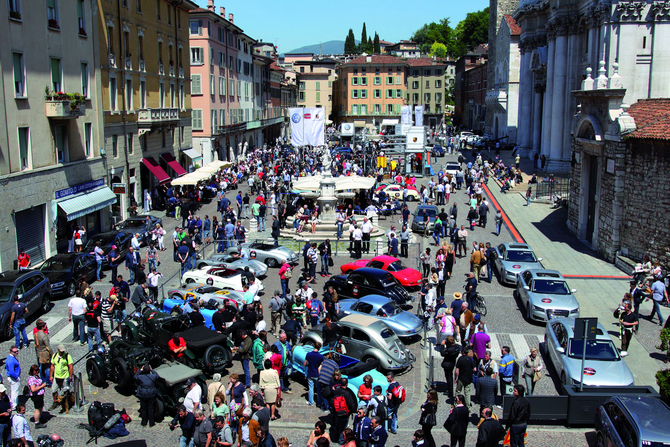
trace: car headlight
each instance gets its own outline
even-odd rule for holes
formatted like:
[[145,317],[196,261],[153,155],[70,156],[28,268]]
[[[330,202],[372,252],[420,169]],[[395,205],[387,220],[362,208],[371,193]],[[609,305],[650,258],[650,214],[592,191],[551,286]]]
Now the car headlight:
[[52,284],[52,287],[60,287],[64,286],[65,282],[63,281],[60,282]]
[[570,313],[577,313],[579,312],[579,308],[576,308],[572,310],[571,309]]
[[532,308],[533,306],[533,310],[538,311],[543,311],[545,310],[541,308],[541,307],[533,305]]
[[387,361],[389,365],[392,364],[392,360],[389,358],[387,358]]

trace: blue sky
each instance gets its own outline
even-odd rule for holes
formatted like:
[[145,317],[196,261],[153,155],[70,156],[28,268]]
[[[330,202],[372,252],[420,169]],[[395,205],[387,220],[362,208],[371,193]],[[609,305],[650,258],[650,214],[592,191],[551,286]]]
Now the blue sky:
[[[356,39],[360,39],[363,21],[365,22],[368,35],[374,38],[374,31],[378,32],[381,40],[396,42],[402,39],[407,39],[423,24],[449,17],[453,27],[470,12],[481,10],[488,6],[488,0],[452,1],[423,0],[415,3],[405,0],[387,0],[382,2],[362,1],[326,2],[308,2],[304,0],[295,0],[288,2],[261,0],[226,3],[222,0],[214,0],[217,14],[220,6],[226,7],[226,15],[233,12],[235,24],[243,29],[245,33],[254,39],[273,42],[277,46],[280,53],[288,52],[301,46],[334,40],[344,40],[350,27],[353,31]],[[203,8],[207,8],[207,0],[194,0]]]

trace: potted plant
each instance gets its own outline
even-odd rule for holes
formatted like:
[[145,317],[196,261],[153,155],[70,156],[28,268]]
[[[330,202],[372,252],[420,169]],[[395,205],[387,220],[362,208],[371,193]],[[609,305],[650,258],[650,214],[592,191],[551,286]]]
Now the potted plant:
[[51,101],[53,98],[53,94],[50,90],[48,85],[46,86],[45,87],[45,99],[49,101]]
[[49,19],[48,22],[48,26],[51,28],[57,29],[59,28],[57,20],[53,19]]
[[85,29],[80,27],[79,30],[79,35],[86,36],[87,34],[85,30]]
[[659,391],[662,400],[666,403],[670,403],[670,369],[661,369],[656,374],[656,380],[659,387]]
[[69,105],[71,110],[77,110],[80,105],[84,103],[85,99],[85,98],[82,94],[78,93],[68,93],[70,94],[66,94],[69,101]]

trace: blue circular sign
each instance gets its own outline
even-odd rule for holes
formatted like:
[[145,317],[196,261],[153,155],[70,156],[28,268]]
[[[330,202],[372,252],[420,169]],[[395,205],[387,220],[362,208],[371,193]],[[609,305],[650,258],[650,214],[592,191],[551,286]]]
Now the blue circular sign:
[[294,123],[299,123],[301,119],[301,117],[299,113],[294,113],[291,118]]

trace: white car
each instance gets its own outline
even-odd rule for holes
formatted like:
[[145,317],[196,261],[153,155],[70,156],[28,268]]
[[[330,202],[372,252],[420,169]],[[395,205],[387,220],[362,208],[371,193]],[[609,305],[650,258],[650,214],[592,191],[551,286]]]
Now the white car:
[[456,175],[461,169],[461,164],[457,162],[448,162],[444,165],[443,170],[445,174]]
[[[207,284],[207,281],[211,279],[211,285],[222,290],[231,290],[239,292],[244,292],[242,286],[248,284],[247,276],[239,271],[223,268],[214,267],[212,268],[204,268],[200,270],[194,270],[186,272],[182,277],[181,281],[183,285],[195,283],[202,283]],[[265,288],[260,279],[254,279],[259,287],[259,291]]]

